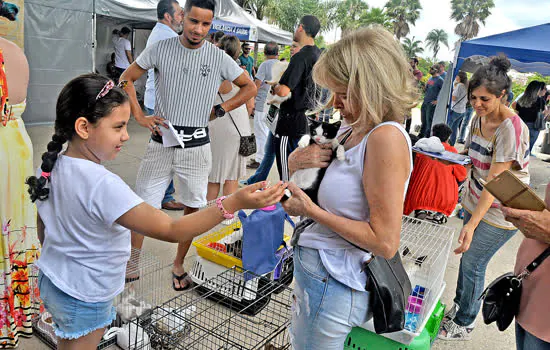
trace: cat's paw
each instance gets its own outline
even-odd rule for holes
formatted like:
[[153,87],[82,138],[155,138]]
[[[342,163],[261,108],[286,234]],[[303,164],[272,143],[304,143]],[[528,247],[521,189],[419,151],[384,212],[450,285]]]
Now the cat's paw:
[[308,146],[309,146],[311,139],[310,135],[305,135],[299,140],[298,145],[300,148],[304,148]]
[[336,150],[336,158],[341,161],[346,160],[345,153],[345,149],[344,147],[340,145]]

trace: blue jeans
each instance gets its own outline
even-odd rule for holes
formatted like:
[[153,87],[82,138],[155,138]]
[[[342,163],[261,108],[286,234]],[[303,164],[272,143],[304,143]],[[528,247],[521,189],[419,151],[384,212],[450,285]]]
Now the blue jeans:
[[533,123],[529,122],[531,123],[525,123],[527,126],[529,130],[529,152],[532,152],[532,150],[538,138],[540,132],[541,131],[534,128],[535,125],[534,121]]
[[[162,204],[169,203],[167,202],[175,201],[175,197],[174,199],[173,195],[175,192],[174,183],[172,179],[168,187],[165,192],[165,195],[162,201]],[[147,107],[145,107],[145,112],[146,110],[147,115],[152,115],[154,114],[154,110]]]
[[[516,322],[516,350],[550,350],[550,343],[544,341],[531,334],[525,330]],[[541,315],[542,318],[546,316]]]
[[449,125],[453,132],[452,134],[449,142],[452,147],[455,143],[458,136],[460,126],[463,119],[465,115],[465,113],[459,113],[452,110],[451,109]]
[[435,113],[436,105],[434,105],[430,102],[424,102],[421,107],[421,130],[418,138],[430,137],[434,113]]
[[[479,298],[484,290],[485,275],[487,266],[489,262],[494,255],[507,241],[513,237],[517,230],[508,230],[496,227],[482,221],[475,230],[469,250],[462,254],[457,283],[456,295],[454,301],[460,308],[453,321],[460,326],[470,326],[475,321],[476,317],[479,312],[482,302]],[[468,223],[471,218],[471,214],[464,210],[464,225]]]
[[369,292],[354,290],[342,284],[331,277],[323,265],[318,250],[304,247],[296,246],[294,250],[294,274],[295,282],[293,295],[292,316],[292,321],[289,329],[291,342],[293,349],[298,350],[341,350],[347,336],[354,327],[360,326],[368,320],[369,308]]
[[473,113],[473,109],[472,107],[468,107],[465,114],[460,127],[460,131],[459,135],[458,140],[461,144],[465,142],[466,131]]
[[272,133],[268,131],[268,136],[264,150],[264,156],[259,166],[254,174],[246,180],[247,184],[253,184],[261,181],[265,181],[267,178],[275,160],[275,152],[274,137]]

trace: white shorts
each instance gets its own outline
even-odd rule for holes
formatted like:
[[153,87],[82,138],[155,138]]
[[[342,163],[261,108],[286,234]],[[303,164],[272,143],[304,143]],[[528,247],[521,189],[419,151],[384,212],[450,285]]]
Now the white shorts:
[[145,202],[156,208],[160,208],[167,188],[172,178],[179,186],[181,202],[186,206],[192,208],[199,208],[205,206],[209,174],[212,166],[212,158],[210,144],[192,148],[166,148],[160,143],[150,140],[139,168],[136,181],[136,194],[142,198]]

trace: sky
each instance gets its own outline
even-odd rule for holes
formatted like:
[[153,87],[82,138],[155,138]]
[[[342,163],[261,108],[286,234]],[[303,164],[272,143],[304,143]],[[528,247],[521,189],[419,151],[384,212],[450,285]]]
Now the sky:
[[[478,37],[482,37],[536,25],[550,22],[550,1],[546,0],[495,0],[495,7],[492,9],[491,14],[486,21],[486,26],[481,26]],[[444,29],[449,35],[449,49],[442,44],[437,58],[441,60],[452,61],[454,58],[454,43],[458,40],[458,36],[453,32],[457,22],[450,19],[451,11],[451,0],[420,0],[422,7],[420,17],[417,21],[415,26],[411,27],[411,31],[408,37],[415,36],[415,40],[419,40],[424,41],[429,31],[433,29]],[[334,42],[340,35],[339,31],[331,31],[323,34],[327,42]],[[370,7],[382,7],[386,4],[387,0],[365,0]],[[431,57],[433,55],[431,51],[426,49],[421,56]],[[541,38],[541,40],[550,40],[550,38]]]

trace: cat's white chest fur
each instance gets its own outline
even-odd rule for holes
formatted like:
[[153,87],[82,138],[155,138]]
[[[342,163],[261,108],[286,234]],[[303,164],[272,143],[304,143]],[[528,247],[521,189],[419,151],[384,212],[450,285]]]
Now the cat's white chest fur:
[[[290,181],[295,183],[300,189],[306,190],[310,188],[314,185],[318,175],[320,168],[308,168],[297,170],[292,176]],[[333,150],[336,150],[336,158],[339,160],[345,160],[345,149],[338,141],[335,137],[330,143]],[[307,134],[300,138],[298,145],[299,148],[303,148],[307,147],[310,143],[311,139],[311,135]],[[318,134],[322,135],[322,128],[323,127],[319,126]]]
[[309,168],[305,169],[301,169],[297,171],[291,176],[290,181],[296,184],[300,188],[304,190],[311,188],[314,184],[316,180],[320,168]]

